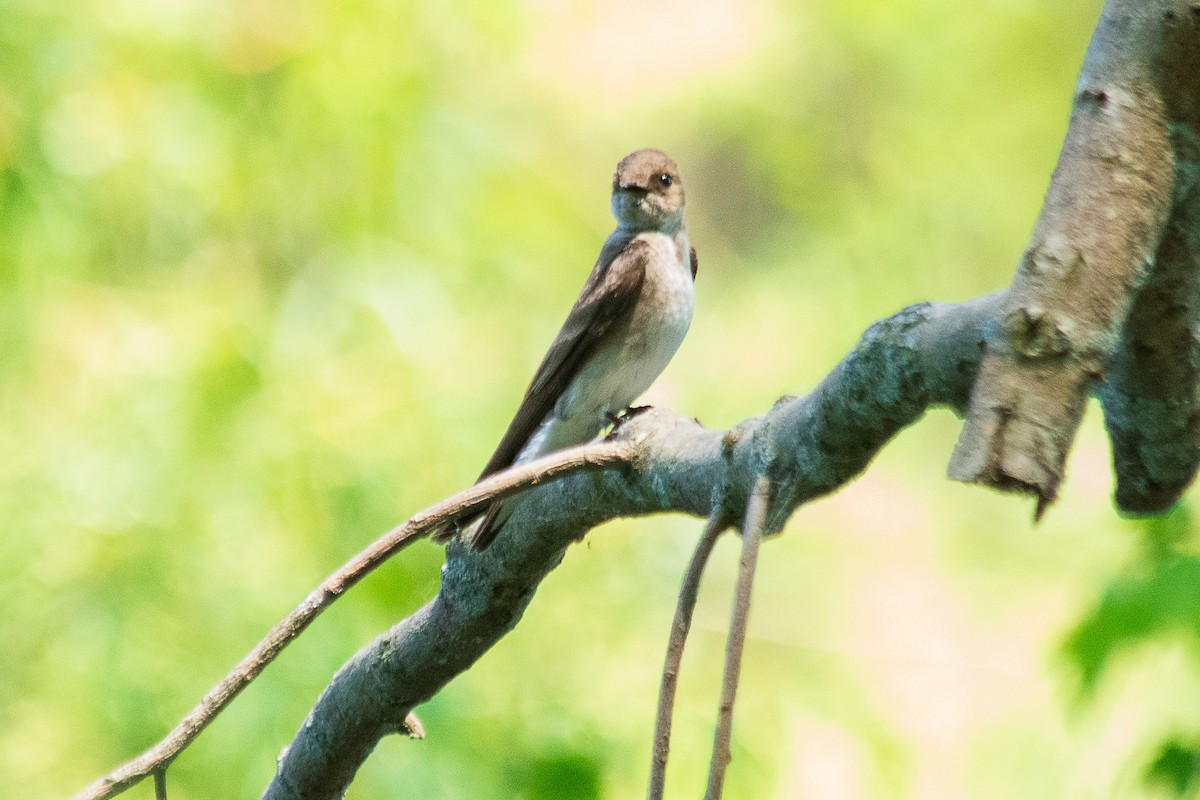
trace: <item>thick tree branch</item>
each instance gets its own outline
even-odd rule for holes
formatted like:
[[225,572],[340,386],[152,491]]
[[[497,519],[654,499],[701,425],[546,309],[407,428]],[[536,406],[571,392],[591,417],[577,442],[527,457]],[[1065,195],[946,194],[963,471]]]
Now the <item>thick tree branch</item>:
[[1115,497],[1119,509],[1135,514],[1160,513],[1170,508],[1194,478],[1200,461],[1200,5],[1194,4],[1192,13],[1165,17],[1162,91],[1171,123],[1170,135],[1174,156],[1174,204],[1156,255],[1154,271],[1132,308],[1119,350],[1111,362],[1107,381],[1097,392],[1104,406],[1118,480]]
[[1088,392],[1104,373],[1138,289],[1149,274],[1172,200],[1173,155],[1169,134],[1172,109],[1164,97],[1163,37],[1167,14],[1190,15],[1190,5],[1182,0],[1108,0],[1084,60],[1067,136],[1036,227],[995,327],[988,332],[987,349],[949,474],[954,478],[1037,495],[1040,509],[1055,498]]
[[764,532],[778,532],[796,506],[833,491],[860,473],[888,440],[934,405],[963,406],[973,382],[986,327],[994,320],[1003,295],[991,295],[958,305],[926,304],[914,305],[871,327],[855,350],[806,398],[784,397],[767,415],[745,421],[729,431],[713,431],[659,408],[638,416],[619,430],[615,439],[632,449],[628,468],[574,476],[528,491],[507,525],[505,536],[481,554],[456,543],[449,545],[441,590],[435,599],[368,645],[339,671],[280,760],[276,777],[263,795],[273,800],[339,798],[380,738],[399,729],[407,713],[469,667],[518,622],[541,580],[561,561],[567,547],[600,522],[616,517],[675,511],[704,516],[725,512],[729,519],[740,519],[757,476],[769,474],[774,489]]

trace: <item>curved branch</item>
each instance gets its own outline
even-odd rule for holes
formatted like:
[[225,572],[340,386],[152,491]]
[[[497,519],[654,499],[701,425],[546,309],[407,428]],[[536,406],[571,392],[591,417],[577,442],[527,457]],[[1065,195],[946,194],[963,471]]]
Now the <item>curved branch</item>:
[[[266,636],[162,741],[78,793],[74,800],[102,800],[119,794],[154,774],[156,785],[165,791],[165,769],[275,657],[341,595],[400,550],[439,527],[471,515],[498,499],[515,494],[529,487],[583,471],[609,468],[627,463],[631,453],[627,444],[608,441],[561,451],[495,475],[423,511],[380,538],[331,575]],[[420,721],[407,712],[394,729],[422,739]]]
[[897,432],[918,419],[932,404],[962,408],[974,379],[986,327],[993,321],[1004,295],[994,294],[958,305],[918,304],[870,327],[859,344],[809,396],[782,398],[766,416],[749,419],[728,431],[714,431],[658,408],[629,420],[615,435],[633,451],[627,468],[577,475],[528,491],[508,523],[505,534],[487,551],[475,552],[455,542],[449,545],[441,590],[431,602],[362,649],[333,678],[279,762],[276,776],[263,796],[273,800],[339,798],[380,738],[399,729],[406,714],[475,662],[518,622],[542,579],[560,562],[568,546],[608,518],[675,511],[706,517],[723,510],[730,519],[741,517],[756,477],[767,473],[774,487],[764,533],[778,532],[796,506],[833,491],[859,474]]

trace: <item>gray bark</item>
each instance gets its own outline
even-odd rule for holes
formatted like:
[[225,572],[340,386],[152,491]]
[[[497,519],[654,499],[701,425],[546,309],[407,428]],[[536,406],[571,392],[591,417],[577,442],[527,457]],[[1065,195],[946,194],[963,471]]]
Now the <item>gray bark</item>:
[[1140,288],[1153,271],[1155,258],[1171,208],[1176,171],[1171,131],[1186,104],[1171,100],[1190,91],[1196,77],[1176,67],[1184,54],[1165,45],[1167,33],[1184,30],[1196,47],[1194,5],[1180,0],[1108,0],[1090,44],[1079,79],[1068,134],[1039,219],[996,325],[989,333],[985,358],[950,471],[953,478],[1036,495],[1041,509],[1055,498],[1087,396],[1122,342],[1122,329]]
[[1118,351],[1110,362],[1108,377],[1098,393],[1104,408],[1118,475],[1116,503],[1123,512],[1138,514],[1165,513],[1194,478],[1200,459],[1200,246],[1200,31],[1200,5],[1192,4],[1190,12],[1164,13],[1160,83],[1174,162],[1173,204],[1155,259],[1155,268],[1134,302]]
[[577,475],[528,491],[507,524],[504,535],[481,554],[456,543],[449,545],[440,593],[430,603],[364,648],[335,675],[282,759],[265,798],[335,798],[341,795],[381,736],[402,730],[406,714],[467,668],[517,623],[541,581],[561,560],[567,547],[600,522],[616,517],[678,511],[705,518],[719,508],[739,520],[757,476],[769,473],[775,490],[766,528],[777,533],[798,505],[828,493],[854,478],[892,437],[934,405],[964,406],[972,384],[986,328],[1004,296],[993,295],[958,305],[918,304],[869,328],[857,348],[807,397],[784,397],[764,416],[748,419],[729,431],[711,430],[659,408],[633,418],[617,435],[634,449],[630,468]]

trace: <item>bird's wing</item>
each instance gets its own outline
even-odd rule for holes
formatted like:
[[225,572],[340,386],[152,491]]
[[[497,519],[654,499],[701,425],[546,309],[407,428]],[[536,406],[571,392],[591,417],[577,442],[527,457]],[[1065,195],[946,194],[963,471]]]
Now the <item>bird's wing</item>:
[[653,257],[653,247],[644,240],[613,236],[606,244],[578,299],[540,365],[513,420],[481,475],[480,479],[511,465],[581,367],[591,355],[615,322],[627,314],[640,294],[649,262]]

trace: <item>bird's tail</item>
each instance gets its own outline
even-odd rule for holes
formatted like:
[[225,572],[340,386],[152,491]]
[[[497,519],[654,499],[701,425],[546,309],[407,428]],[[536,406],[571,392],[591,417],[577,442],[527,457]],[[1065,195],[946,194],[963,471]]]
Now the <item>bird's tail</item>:
[[457,522],[449,522],[432,529],[429,534],[431,540],[437,544],[445,544],[460,534],[461,528]]
[[509,516],[502,503],[493,503],[479,520],[470,539],[470,544],[475,551],[483,551],[495,540]]
[[478,551],[484,550],[495,540],[511,513],[505,510],[502,503],[497,502],[490,505],[483,514],[462,522],[451,522],[433,530],[430,535],[435,543],[444,544],[457,537],[463,538],[474,549]]

